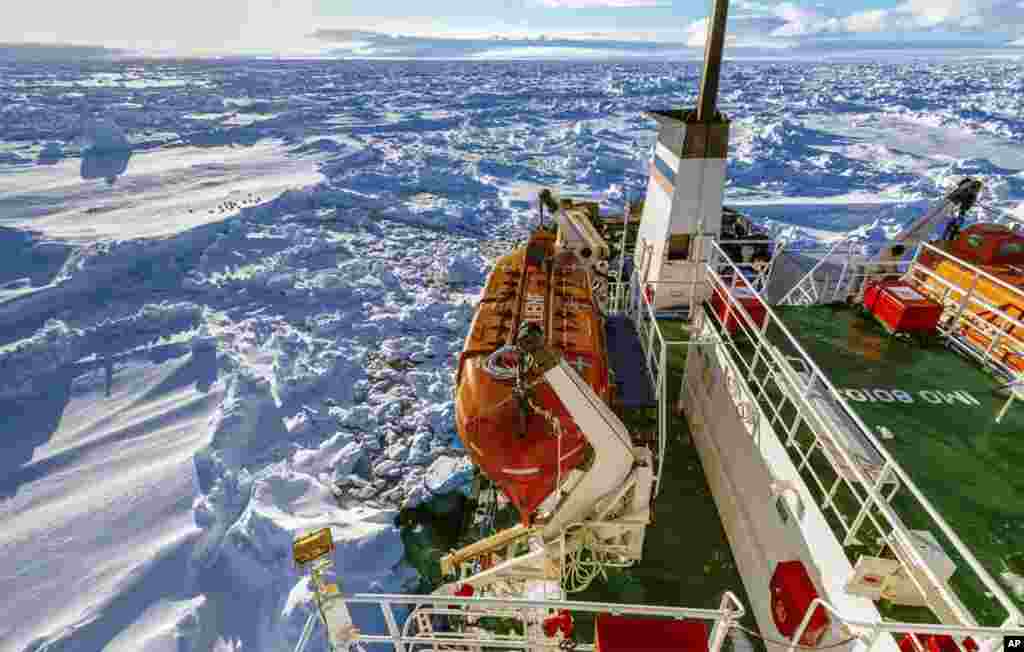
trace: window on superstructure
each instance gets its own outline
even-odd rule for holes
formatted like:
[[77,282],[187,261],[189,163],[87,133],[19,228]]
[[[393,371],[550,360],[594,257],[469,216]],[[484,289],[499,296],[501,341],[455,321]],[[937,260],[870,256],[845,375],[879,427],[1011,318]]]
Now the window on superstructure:
[[669,261],[682,260],[687,260],[690,246],[690,234],[679,234],[670,236],[668,244],[668,251],[667,258]]

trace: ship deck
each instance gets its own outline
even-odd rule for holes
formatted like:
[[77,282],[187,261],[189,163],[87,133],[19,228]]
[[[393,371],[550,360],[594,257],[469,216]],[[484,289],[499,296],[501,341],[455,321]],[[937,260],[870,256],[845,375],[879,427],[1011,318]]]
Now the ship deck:
[[[1006,393],[996,392],[1002,383],[982,370],[979,366],[938,342],[926,343],[891,336],[870,316],[847,304],[774,308],[792,334],[867,425],[994,578],[1006,570],[1005,560],[1024,548],[1024,402],[1014,402],[999,423],[995,419],[1007,401]],[[961,598],[976,614],[990,613],[995,619],[1002,611],[979,585],[960,578],[966,573],[956,573],[952,585]],[[901,509],[900,492],[894,504],[904,521],[913,529],[929,529],[924,517],[912,510]],[[960,569],[965,565],[951,554]],[[784,348],[781,336],[776,343]]]
[[[669,436],[662,487],[654,505],[652,522],[646,530],[643,559],[628,569],[610,572],[607,581],[597,580],[585,591],[573,595],[573,599],[708,608],[718,608],[723,592],[732,591],[747,605],[747,597],[712,495],[706,481],[700,459],[685,419],[669,412]],[[620,416],[633,433],[657,432],[656,410],[652,408],[621,409]],[[685,349],[680,349],[669,356],[668,387],[679,388],[685,363]],[[688,334],[677,320],[659,320],[659,327],[668,340],[685,340]],[[727,644],[738,650],[764,650],[761,642],[744,636],[739,639],[733,636]],[[757,623],[748,615],[742,624],[756,631]]]

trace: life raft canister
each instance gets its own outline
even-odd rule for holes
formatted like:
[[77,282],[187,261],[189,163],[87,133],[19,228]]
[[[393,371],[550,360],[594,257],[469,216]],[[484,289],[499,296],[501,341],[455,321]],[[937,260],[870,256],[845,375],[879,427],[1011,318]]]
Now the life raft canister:
[[[772,616],[778,630],[785,638],[791,638],[802,622],[809,607],[818,594],[812,581],[803,563],[797,560],[778,563],[770,582]],[[816,609],[799,641],[800,645],[813,647],[817,645],[829,627],[830,619],[826,610],[820,604]]]

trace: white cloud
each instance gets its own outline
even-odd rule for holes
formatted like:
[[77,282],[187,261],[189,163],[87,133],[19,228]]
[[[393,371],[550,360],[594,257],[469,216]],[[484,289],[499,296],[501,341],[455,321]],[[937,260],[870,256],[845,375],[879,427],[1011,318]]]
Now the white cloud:
[[[1015,37],[1024,34],[1024,3],[1020,0],[907,0],[890,9],[878,9],[843,15],[823,5],[807,6],[788,1],[774,4],[741,0],[736,3],[737,12],[730,15],[729,28],[730,42],[742,45],[757,42],[762,45],[781,39],[792,44],[794,39],[805,41],[842,34],[941,31],[952,33],[1008,32]],[[685,31],[684,38],[688,47],[702,47],[705,43],[707,19],[691,22]],[[1011,45],[1024,45],[1023,38]]]
[[828,15],[815,8],[801,7],[789,2],[785,2],[776,6],[773,15],[784,23],[773,31],[771,36],[790,37],[800,37],[814,34],[835,33],[843,31],[840,19],[833,15]]
[[1024,33],[1024,4],[1018,0],[908,0],[891,9],[873,10],[854,14],[841,19],[841,31],[857,33],[874,32],[924,31],[940,30],[950,32],[1003,32]]
[[686,29],[684,42],[687,47],[698,48],[705,47],[708,25],[708,19],[704,18],[690,23]]

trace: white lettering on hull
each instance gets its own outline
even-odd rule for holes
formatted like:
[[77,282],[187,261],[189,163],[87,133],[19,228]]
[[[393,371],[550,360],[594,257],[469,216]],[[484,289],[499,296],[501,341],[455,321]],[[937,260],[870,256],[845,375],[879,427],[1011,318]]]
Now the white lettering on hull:
[[838,391],[849,400],[860,403],[897,403],[912,404],[920,401],[933,405],[963,405],[973,407],[981,406],[981,402],[965,390],[923,390],[913,393],[898,389],[886,388],[845,388]]

